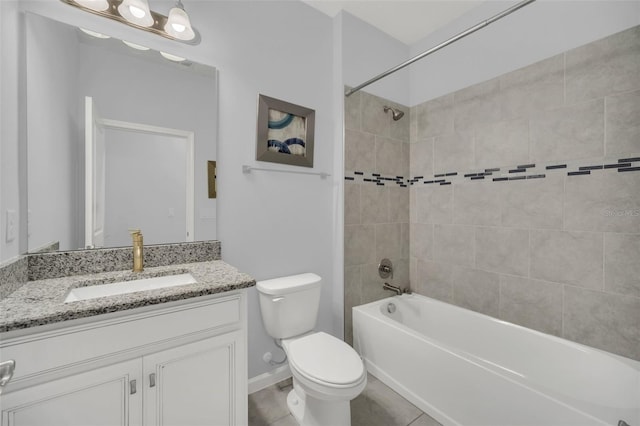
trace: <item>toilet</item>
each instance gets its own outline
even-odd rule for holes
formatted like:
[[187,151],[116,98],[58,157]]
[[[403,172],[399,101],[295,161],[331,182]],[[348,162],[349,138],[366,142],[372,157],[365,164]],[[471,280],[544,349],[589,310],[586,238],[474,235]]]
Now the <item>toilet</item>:
[[322,278],[312,273],[301,274],[257,282],[262,319],[267,333],[275,339],[280,339],[288,359],[293,378],[293,388],[287,396],[287,404],[291,413],[298,423],[303,426],[350,426],[350,401],[360,394],[366,386],[367,374],[361,359],[351,346],[327,333],[313,331],[316,323],[320,300]]

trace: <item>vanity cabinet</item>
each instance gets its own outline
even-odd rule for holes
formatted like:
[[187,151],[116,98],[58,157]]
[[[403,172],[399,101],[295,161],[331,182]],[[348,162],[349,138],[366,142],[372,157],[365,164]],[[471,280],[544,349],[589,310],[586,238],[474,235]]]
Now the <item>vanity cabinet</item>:
[[57,426],[119,426],[140,424],[142,418],[141,405],[142,400],[139,394],[130,394],[130,383],[141,375],[141,364],[136,360],[120,363],[33,386],[0,396],[0,404],[2,411],[2,425],[21,426],[46,425]]
[[14,376],[0,396],[1,426],[54,425],[76,426],[155,425],[175,426],[202,425],[222,426],[247,424],[246,296],[243,290],[230,295],[197,298],[190,302],[177,302],[133,310],[128,315],[118,314],[101,315],[83,323],[42,332],[0,339],[0,355],[3,360],[13,359],[17,362]]

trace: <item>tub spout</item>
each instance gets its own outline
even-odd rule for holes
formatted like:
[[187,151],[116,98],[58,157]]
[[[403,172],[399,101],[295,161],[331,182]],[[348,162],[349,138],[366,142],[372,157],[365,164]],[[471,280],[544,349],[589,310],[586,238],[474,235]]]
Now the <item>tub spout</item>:
[[398,287],[385,282],[383,286],[383,289],[392,291],[396,292],[397,295],[401,295],[403,291],[402,289]]

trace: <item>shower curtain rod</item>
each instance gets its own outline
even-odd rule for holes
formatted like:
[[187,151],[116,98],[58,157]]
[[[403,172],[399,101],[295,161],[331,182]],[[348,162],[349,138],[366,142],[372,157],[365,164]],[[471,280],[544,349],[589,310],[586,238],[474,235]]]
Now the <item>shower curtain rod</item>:
[[396,66],[345,92],[345,96],[348,97],[354,93],[371,84],[410,65],[415,62],[451,44],[473,33],[506,16],[537,0],[524,0],[496,15],[475,25],[432,48]]

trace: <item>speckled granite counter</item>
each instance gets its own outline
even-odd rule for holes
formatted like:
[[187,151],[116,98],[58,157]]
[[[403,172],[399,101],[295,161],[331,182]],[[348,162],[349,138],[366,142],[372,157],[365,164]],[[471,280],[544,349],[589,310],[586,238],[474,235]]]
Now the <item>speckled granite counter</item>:
[[[4,332],[60,322],[173,301],[250,287],[256,285],[253,278],[220,260],[203,262],[180,264],[147,268],[141,273],[134,273],[129,270],[30,281],[0,301],[0,332]],[[131,293],[69,303],[63,303],[70,289],[78,287],[185,273],[190,272],[198,283],[147,291]]]

